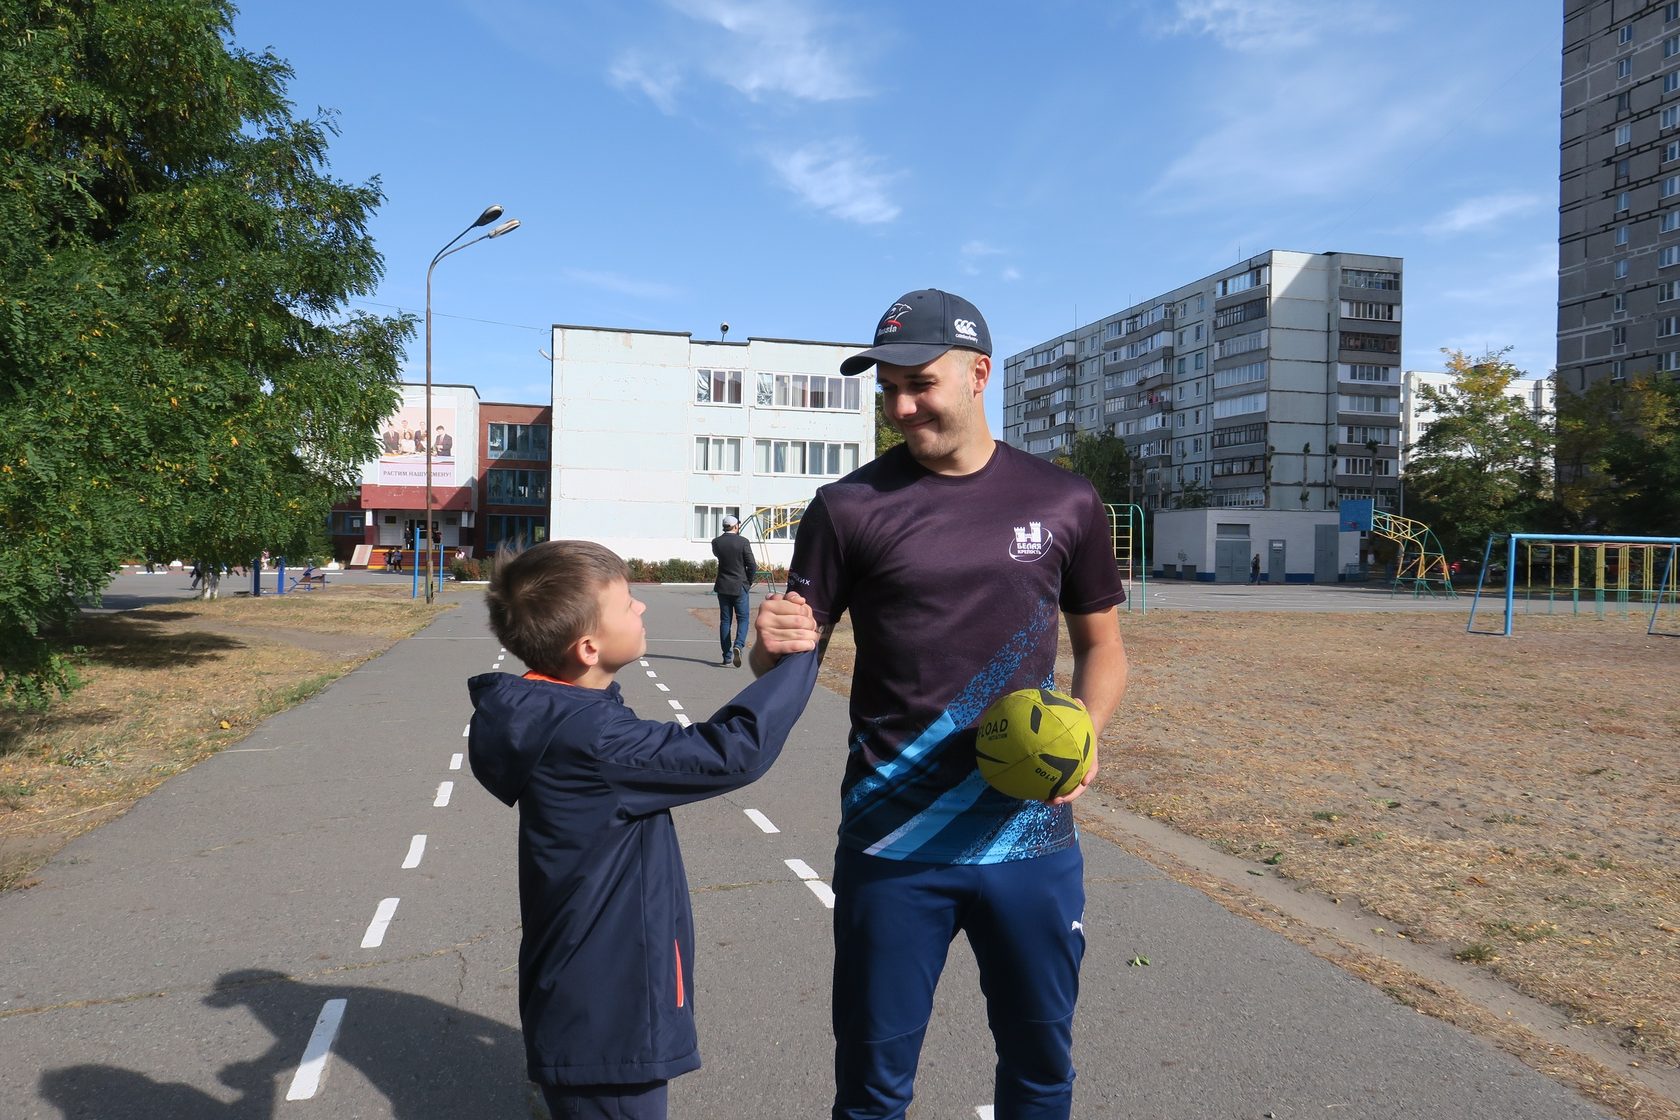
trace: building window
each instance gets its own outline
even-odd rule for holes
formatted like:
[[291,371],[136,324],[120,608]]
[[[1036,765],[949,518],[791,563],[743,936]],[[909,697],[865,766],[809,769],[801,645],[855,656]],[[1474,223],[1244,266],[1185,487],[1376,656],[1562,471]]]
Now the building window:
[[739,473],[741,466],[741,439],[737,437],[718,437],[700,436],[695,438],[695,458],[694,469],[699,472]]
[[546,505],[548,501],[549,475],[547,471],[517,469],[493,468],[486,473],[486,500],[489,505]]
[[[758,399],[760,404],[771,404],[775,407],[835,411],[859,411],[861,404],[860,380],[855,377],[795,374],[759,374]],[[1064,376],[1064,371],[1052,371],[1055,377]],[[1028,380],[1027,389],[1035,388]],[[767,401],[767,382],[769,389]]]
[[1677,90],[1680,90],[1680,70],[1667,72],[1663,78],[1662,90],[1665,95],[1673,93]]
[[1680,35],[1666,37],[1663,43],[1663,58],[1670,58],[1680,53]]
[[1366,301],[1354,301],[1342,300],[1341,305],[1341,316],[1347,318],[1383,321],[1401,321],[1400,305]]
[[1363,394],[1338,394],[1338,411],[1384,414],[1397,414],[1399,410],[1399,397]]
[[1398,291],[1400,287],[1400,276],[1398,272],[1379,270],[1367,270],[1344,268],[1341,273],[1341,284],[1346,287],[1353,287],[1379,290]]
[[1629,160],[1625,158],[1615,160],[1614,165],[1615,180],[1619,183],[1626,182],[1629,177]]
[[1665,372],[1672,372],[1680,370],[1680,351],[1671,351],[1663,354],[1661,358],[1660,369]]
[[1617,126],[1615,130],[1615,143],[1618,147],[1628,145],[1631,141],[1631,124],[1625,123]]
[[335,535],[344,535],[363,534],[365,527],[366,511],[335,511],[330,514],[329,521],[330,532]]
[[1661,215],[1659,226],[1660,232],[1664,233],[1673,232],[1680,230],[1680,210],[1668,210]]
[[550,437],[550,426],[539,424],[516,424],[491,422],[488,426],[488,455],[493,458],[505,456],[545,461],[549,459]]
[[1626,314],[1626,298],[1625,293],[1618,292],[1613,295],[1613,314],[1620,316]]
[[1621,114],[1629,112],[1631,107],[1631,94],[1626,91],[1616,94],[1616,113]]
[[1213,401],[1212,409],[1214,418],[1219,419],[1234,416],[1266,411],[1267,405],[1267,393],[1261,392],[1220,400]]
[[1338,380],[1345,381],[1376,383],[1394,383],[1396,371],[1395,367],[1371,364],[1338,363]]
[[1211,477],[1218,478],[1263,473],[1265,468],[1265,458],[1262,454],[1248,457],[1216,460],[1210,466]]
[[[1265,441],[1266,426],[1262,423],[1254,423],[1216,430],[1211,437],[1211,445],[1214,449],[1260,443]],[[1194,444],[1194,448],[1198,453],[1201,449],[1199,439]]]
[[1217,341],[1215,345],[1215,359],[1222,358],[1266,348],[1268,344],[1268,332],[1265,328],[1261,330]]
[[545,516],[492,514],[487,517],[487,539],[489,551],[493,553],[503,548],[514,549],[524,548],[545,541],[548,535],[547,520]]
[[1659,114],[1659,125],[1661,129],[1672,129],[1680,125],[1680,106],[1671,106],[1663,107]]
[[1633,32],[1631,24],[1622,26],[1618,31],[1618,45],[1626,45],[1631,43]]
[[1664,9],[1664,22],[1672,22],[1680,18],[1680,0],[1673,2],[1667,3]]
[[[1262,298],[1217,311],[1214,317],[1213,326],[1216,330],[1222,328],[1266,317],[1267,311],[1267,301]],[[1181,338],[1180,345],[1184,344]]]
[[757,440],[755,444],[756,472],[765,475],[787,475],[836,477],[849,473],[858,467],[859,444],[796,440]]
[[1657,302],[1671,302],[1680,298],[1680,281],[1667,281],[1659,284],[1657,288]]
[[1625,57],[1617,61],[1617,75],[1618,79],[1625,79],[1629,77],[1631,72],[1631,59]]
[[696,389],[695,402],[700,403],[738,405],[742,404],[742,370],[702,369],[696,369]]
[[1365,445],[1373,443],[1384,446],[1392,446],[1398,442],[1398,428],[1364,425],[1351,425],[1343,428],[1343,443]]
[[1262,361],[1214,371],[1214,384],[1216,388],[1223,388],[1235,385],[1265,380],[1268,375],[1267,362]]
[[1663,246],[1659,251],[1658,264],[1660,268],[1671,267],[1680,264],[1680,244]]
[[1627,329],[1625,325],[1611,327],[1611,346],[1613,352],[1621,349],[1625,349],[1626,343],[1626,335]]
[[709,541],[723,532],[722,521],[725,516],[740,519],[740,506],[706,505],[695,505],[693,509],[692,526],[692,539]]
[[770,540],[793,540],[796,535],[799,521],[802,516],[805,506],[802,502],[798,504],[771,506],[759,510],[761,539]]
[[1628,228],[1625,224],[1616,228],[1614,242],[1616,246],[1626,246],[1628,243]]
[[1626,279],[1628,272],[1628,263],[1626,259],[1616,260],[1614,267],[1614,278],[1618,280]]
[[1671,162],[1675,160],[1680,160],[1680,140],[1668,142],[1665,146],[1663,152],[1663,162]]
[[1267,284],[1269,280],[1269,264],[1260,266],[1239,275],[1219,280],[1216,285],[1216,298],[1221,298]]
[[1399,337],[1391,335],[1380,335],[1343,331],[1340,336],[1340,349],[1347,351],[1395,354],[1399,354]]
[[1664,316],[1657,319],[1657,337],[1664,338],[1680,335],[1680,316]]
[[1392,474],[1393,460],[1364,456],[1360,457],[1342,457],[1337,473],[1354,476],[1388,476]]
[[1625,213],[1629,210],[1630,204],[1630,193],[1627,191],[1620,191],[1616,198],[1616,214]]

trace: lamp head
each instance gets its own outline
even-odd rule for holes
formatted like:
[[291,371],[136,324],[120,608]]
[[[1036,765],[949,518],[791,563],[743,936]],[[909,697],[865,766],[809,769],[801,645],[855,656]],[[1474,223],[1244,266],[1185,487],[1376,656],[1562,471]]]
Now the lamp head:
[[498,219],[503,214],[503,207],[498,204],[492,204],[485,209],[473,224],[473,228],[482,227]]
[[[494,238],[513,231],[519,227],[521,223],[519,219],[511,219],[492,230],[487,237]],[[497,212],[500,213],[500,208],[496,207]]]

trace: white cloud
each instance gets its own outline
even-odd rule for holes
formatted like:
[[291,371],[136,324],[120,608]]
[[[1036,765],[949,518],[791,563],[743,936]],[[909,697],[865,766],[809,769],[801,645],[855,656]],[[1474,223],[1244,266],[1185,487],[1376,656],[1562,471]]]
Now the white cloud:
[[579,284],[639,299],[661,300],[678,298],[683,294],[681,290],[663,282],[641,280],[612,273],[568,268],[561,271],[564,277]]
[[[1328,57],[1315,63],[1264,58],[1245,68],[1228,71],[1224,87],[1251,91],[1243,97],[1218,96],[1204,107],[1217,121],[1167,166],[1146,194],[1162,211],[1181,211],[1216,206],[1240,206],[1250,214],[1256,206],[1308,198],[1360,200],[1362,182],[1376,189],[1384,180],[1375,170],[1395,164],[1403,152],[1437,136],[1440,122],[1459,96],[1457,89],[1440,84],[1419,88],[1367,61]],[[1357,128],[1349,128],[1347,101],[1325,93],[1357,82],[1364,95]]]
[[1166,30],[1173,34],[1206,34],[1230,50],[1272,52],[1310,47],[1329,37],[1336,38],[1352,33],[1389,30],[1397,24],[1390,12],[1369,0],[1175,0],[1175,19]]
[[835,46],[829,18],[813,5],[799,0],[670,0],[673,7],[693,19],[719,27],[729,35],[720,51],[695,46],[704,56],[703,66],[713,78],[756,100],[783,95],[799,100],[822,102],[860,97],[868,92],[853,71],[852,62]]
[[1425,231],[1434,234],[1457,234],[1492,225],[1510,216],[1523,214],[1548,205],[1551,200],[1538,194],[1509,192],[1467,199],[1433,221],[1424,226]]
[[1005,250],[980,240],[970,240],[962,245],[960,251],[964,257],[970,259],[1004,254]]
[[636,90],[649,98],[663,112],[670,116],[676,109],[675,94],[682,81],[681,74],[669,66],[656,66],[650,63],[637,52],[627,52],[618,58],[609,71],[609,79],[614,86],[622,90]]
[[810,144],[792,151],[771,154],[769,158],[782,183],[814,207],[841,219],[866,225],[887,223],[897,218],[902,209],[887,196],[891,177],[875,169],[876,160],[849,143]]

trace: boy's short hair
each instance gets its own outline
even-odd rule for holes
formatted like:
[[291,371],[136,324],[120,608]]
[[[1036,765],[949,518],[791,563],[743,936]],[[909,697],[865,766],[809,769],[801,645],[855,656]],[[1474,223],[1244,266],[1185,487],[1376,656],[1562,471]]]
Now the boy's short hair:
[[501,643],[528,667],[549,674],[561,667],[572,644],[599,624],[599,594],[613,580],[628,580],[628,567],[621,557],[597,543],[575,540],[550,540],[521,551],[502,554],[494,568],[486,597],[491,627]]

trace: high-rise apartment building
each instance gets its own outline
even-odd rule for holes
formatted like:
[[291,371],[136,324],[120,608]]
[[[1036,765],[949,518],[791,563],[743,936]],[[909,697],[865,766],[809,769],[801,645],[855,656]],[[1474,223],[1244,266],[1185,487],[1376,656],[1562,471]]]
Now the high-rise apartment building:
[[1680,0],[1565,0],[1562,75],[1557,386],[1577,391],[1603,379],[1650,372],[1680,370]]
[[1381,510],[1396,507],[1401,379],[1402,261],[1399,257],[1272,250],[1046,341],[1004,360],[1004,440],[1047,459],[1071,450],[1075,434],[1110,432],[1124,439],[1133,459],[1133,500],[1150,508],[1199,506],[1321,510],[1334,508],[1340,498],[1373,498]]

